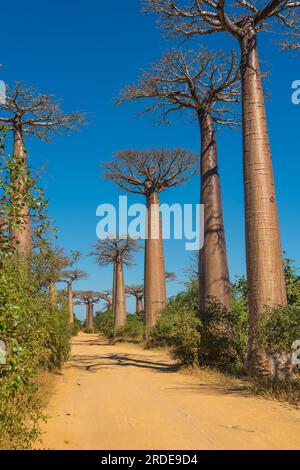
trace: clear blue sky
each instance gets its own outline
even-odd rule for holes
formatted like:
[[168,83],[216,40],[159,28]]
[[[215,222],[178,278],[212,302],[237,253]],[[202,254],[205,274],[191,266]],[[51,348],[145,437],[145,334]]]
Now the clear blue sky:
[[[15,0],[1,4],[1,79],[10,84],[15,80],[20,80],[44,93],[51,93],[62,99],[62,105],[66,111],[81,110],[90,112],[91,125],[74,135],[55,138],[52,146],[32,139],[28,143],[29,157],[34,168],[40,168],[45,161],[50,160],[42,179],[50,199],[50,214],[55,218],[59,231],[59,244],[68,251],[77,249],[87,254],[96,238],[96,207],[102,203],[116,203],[120,192],[114,185],[101,179],[100,162],[108,161],[117,150],[129,148],[170,147],[183,146],[196,151],[200,150],[197,125],[181,119],[175,126],[161,127],[152,125],[151,115],[144,118],[136,117],[136,105],[116,106],[114,100],[120,89],[125,85],[136,81],[139,71],[160,57],[161,52],[175,45],[162,38],[153,17],[141,15],[140,0],[27,0]],[[261,37],[260,50],[263,64],[271,70],[265,86],[270,96],[267,107],[282,231],[283,249],[300,264],[299,240],[300,226],[299,141],[300,107],[291,104],[291,83],[300,78],[300,57],[289,53],[280,53],[276,45],[279,39],[268,33]],[[231,275],[244,274],[245,267],[241,136],[239,131],[223,130],[219,134],[219,155],[223,189],[223,199]],[[169,296],[182,289],[183,271],[188,262],[189,254],[185,252],[182,242],[166,242],[166,270],[175,272],[179,281],[169,287]],[[76,286],[82,289],[104,290],[111,288],[111,268],[97,268],[90,258],[84,258],[78,265],[89,272],[91,279]],[[172,190],[162,198],[167,202],[197,203],[199,196],[199,183],[197,178],[184,187]],[[126,283],[141,283],[143,276],[143,254],[136,257],[136,267],[126,271]],[[219,35],[203,42],[210,47],[231,46],[230,41]],[[132,311],[134,302],[128,301],[128,309]],[[142,201],[137,197],[130,200],[137,202]]]

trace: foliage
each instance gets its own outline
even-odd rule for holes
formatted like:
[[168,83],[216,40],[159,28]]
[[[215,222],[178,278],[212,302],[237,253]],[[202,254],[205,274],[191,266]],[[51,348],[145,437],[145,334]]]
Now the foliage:
[[52,370],[59,369],[68,355],[70,334],[69,333],[67,308],[63,305],[56,309],[51,308],[48,294],[39,290],[36,278],[21,259],[11,257],[3,260],[0,273],[0,339],[5,342],[7,349],[7,357],[6,364],[0,367],[0,447],[27,448],[38,433],[37,423],[42,414],[41,405],[37,397],[36,375],[42,369]]
[[96,332],[101,332],[103,335],[109,339],[113,339],[114,329],[114,317],[112,312],[111,311],[107,311],[105,312],[97,312],[94,319],[94,328]]
[[222,305],[216,301],[211,301],[206,311],[201,313],[202,324],[201,333],[202,339],[201,344],[200,363],[219,368],[223,371],[237,373],[243,373],[244,367],[244,361],[246,354],[248,342],[249,319],[248,315],[248,311],[243,302],[238,298],[233,298],[231,310],[228,310]]
[[173,298],[161,314],[161,316],[157,324],[151,332],[148,341],[148,347],[166,346],[170,347],[173,356],[182,366],[191,366],[198,364],[201,339],[201,322],[198,313],[198,289],[197,282],[193,282],[189,284],[187,292],[179,294],[177,297]]
[[295,266],[294,260],[289,259],[285,259],[284,262],[285,275],[287,290],[288,301],[288,305],[293,306],[300,306],[300,276],[297,274],[298,270]]
[[291,306],[268,309],[258,322],[256,336],[256,347],[259,349],[263,349],[268,350],[274,353],[291,352],[293,343],[300,338],[300,306],[293,305]]
[[74,322],[72,330],[72,336],[77,336],[79,332],[83,329],[83,325],[81,321],[75,316],[74,317]]
[[143,340],[144,328],[144,322],[143,315],[128,315],[128,319],[127,323],[116,331],[114,339],[118,341],[124,341],[135,342]]
[[34,248],[40,248],[47,243],[51,232],[56,232],[56,229],[51,228],[51,220],[47,215],[48,202],[42,188],[38,186],[37,182],[38,176],[32,176],[30,169],[27,170],[26,179],[26,186],[20,198],[13,197],[19,189],[20,184],[19,181],[23,172],[23,161],[19,159],[14,155],[6,156],[5,147],[6,129],[0,126],[0,227],[0,257],[11,251],[10,236],[10,230],[13,228],[20,228],[24,223],[24,217],[22,214],[22,210],[25,204],[29,207],[31,216],[31,225],[33,244]]

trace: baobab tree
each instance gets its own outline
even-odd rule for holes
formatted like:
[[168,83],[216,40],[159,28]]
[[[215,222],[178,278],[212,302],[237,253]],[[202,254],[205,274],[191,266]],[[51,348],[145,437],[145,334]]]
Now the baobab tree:
[[284,51],[298,51],[300,48],[300,33],[291,33],[290,35],[289,33],[289,38],[285,39],[281,42],[281,49]]
[[67,284],[68,298],[68,305],[70,317],[70,325],[74,324],[74,318],[73,297],[73,284],[78,281],[87,279],[88,276],[86,272],[81,270],[71,270],[62,272],[60,280],[60,282],[64,282]]
[[28,175],[27,154],[25,140],[25,135],[32,135],[43,141],[50,141],[52,135],[66,133],[70,131],[77,130],[84,120],[84,114],[78,112],[72,113],[63,113],[59,103],[50,95],[43,95],[38,93],[34,87],[26,87],[21,82],[17,82],[13,88],[7,88],[7,95],[5,101],[0,103],[0,124],[5,125],[7,131],[13,133],[14,153],[15,157],[19,160],[20,164],[18,171],[12,171],[11,176],[14,190],[11,196],[11,202],[13,206],[19,208],[18,218],[13,225],[11,229],[11,234],[16,250],[21,254],[30,254],[32,247],[31,243],[30,220],[30,208],[28,202]]
[[97,264],[103,266],[113,264],[113,295],[112,304],[114,316],[114,324],[115,330],[125,325],[127,321],[127,316],[125,292],[124,273],[124,265],[131,266],[133,262],[133,253],[139,250],[139,247],[137,241],[133,239],[119,239],[115,239],[99,240],[95,246],[93,251],[90,255],[95,257]]
[[231,292],[222,206],[221,187],[218,165],[217,142],[215,125],[219,124],[234,125],[235,117],[230,105],[240,100],[240,85],[238,61],[235,54],[226,55],[221,52],[211,53],[203,49],[198,52],[191,51],[185,52],[175,50],[168,53],[157,63],[144,73],[139,83],[133,86],[129,86],[122,91],[119,103],[130,100],[151,99],[151,105],[144,110],[159,112],[163,121],[168,120],[171,113],[181,113],[186,109],[198,120],[201,138],[201,202],[204,206],[204,245],[200,255],[200,270],[199,274],[200,294],[200,310],[205,310],[210,300],[215,299],[228,308],[231,300]]
[[176,280],[176,276],[175,273],[171,272],[166,272],[165,275],[166,282],[174,282]]
[[76,291],[73,293],[73,297],[77,299],[86,306],[86,325],[88,330],[93,331],[94,329],[94,305],[98,304],[103,298],[103,294],[101,293],[96,292],[92,291]]
[[284,29],[293,33],[297,25],[297,9],[300,5],[299,1],[279,0],[262,1],[240,0],[233,1],[217,0],[190,0],[186,2],[182,0],[144,0],[146,10],[159,14],[162,20],[162,26],[171,34],[185,37],[200,36],[216,33],[227,33],[239,42],[241,53],[241,71],[243,114],[244,181],[245,205],[247,266],[249,289],[250,335],[246,366],[249,373],[256,374],[255,333],[258,318],[269,306],[286,305],[287,300],[278,212],[264,98],[257,45],[258,35],[269,27],[269,31],[279,34]]
[[140,314],[143,310],[144,287],[144,285],[139,285],[137,286],[127,286],[126,288],[126,292],[127,294],[132,296],[135,297],[136,301],[136,309],[135,313],[138,314]]
[[195,173],[195,163],[198,159],[198,155],[182,149],[168,150],[155,150],[141,151],[131,150],[119,152],[113,161],[104,166],[107,171],[106,178],[114,182],[120,187],[131,193],[143,195],[146,199],[147,213],[147,234],[145,244],[145,335],[156,324],[160,311],[166,306],[166,290],[164,260],[161,219],[159,210],[160,206],[159,197],[160,193],[187,181]]

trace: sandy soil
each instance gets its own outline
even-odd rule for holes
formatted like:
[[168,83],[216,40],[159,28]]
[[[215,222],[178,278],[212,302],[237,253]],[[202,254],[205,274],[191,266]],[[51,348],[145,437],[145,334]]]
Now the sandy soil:
[[61,450],[144,450],[269,449],[300,449],[300,411],[276,402],[252,396],[235,382],[224,383],[212,374],[192,375],[178,371],[169,356],[160,351],[145,351],[138,346],[125,344],[110,346],[96,336],[81,335],[73,341],[72,356],[61,374],[56,379],[53,394],[47,406],[46,413],[49,419],[43,428],[43,448]]

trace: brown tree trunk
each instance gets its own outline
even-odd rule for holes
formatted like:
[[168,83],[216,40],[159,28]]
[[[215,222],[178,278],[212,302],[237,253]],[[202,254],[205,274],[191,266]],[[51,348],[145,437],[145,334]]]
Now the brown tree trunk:
[[199,116],[201,131],[201,141],[202,145],[201,158],[201,202],[204,206],[204,246],[200,253],[199,270],[200,300],[200,308],[205,311],[210,300],[215,299],[228,308],[230,307],[231,295],[231,287],[230,283],[223,216],[221,190],[220,178],[218,169],[217,148],[216,136],[213,121],[210,115]]
[[250,33],[241,40],[242,62],[241,66],[243,101],[244,170],[245,211],[247,264],[249,291],[250,325],[250,335],[248,355],[246,365],[249,370],[254,368],[251,365],[255,339],[255,332],[258,316],[262,314],[267,306],[286,305],[287,301],[279,223],[274,180],[263,91],[262,87],[257,47],[257,40],[255,32]]
[[56,308],[57,304],[57,290],[55,282],[51,282],[49,290],[50,290],[50,298],[51,306],[52,308]]
[[[14,185],[14,194],[12,194],[12,203],[15,205],[23,201],[27,194],[27,156],[24,144],[23,136],[21,131],[15,129],[14,134],[14,154],[20,163],[20,169],[17,175],[12,174],[12,178]],[[13,245],[18,253],[22,255],[30,254],[32,249],[30,225],[30,216],[29,212],[30,210],[27,204],[23,204],[22,207],[17,209],[18,214],[16,222],[18,226],[11,229],[11,234]]]
[[141,297],[137,297],[136,300],[136,314],[140,314],[143,310],[143,302]]
[[[148,235],[145,244],[145,304],[144,308],[145,314],[145,335],[147,336],[150,329],[156,325],[160,313],[166,304],[166,288],[165,273],[161,217],[159,211],[159,197],[157,193],[154,193],[147,198],[147,223]],[[154,205],[158,209],[154,211],[150,209]]]
[[114,262],[113,271],[113,281],[112,298],[112,311],[115,318],[116,302],[116,274],[117,270],[116,269],[116,261]]
[[91,331],[95,330],[94,329],[94,308],[92,303],[88,303],[87,306],[87,329]]
[[125,325],[127,321],[126,300],[125,289],[124,276],[123,265],[122,260],[117,260],[116,264],[115,287],[115,311],[114,315],[115,325],[114,323],[115,330]]
[[74,316],[73,299],[73,294],[72,283],[70,282],[68,282],[68,303],[70,318],[70,324],[73,325],[74,323]]

